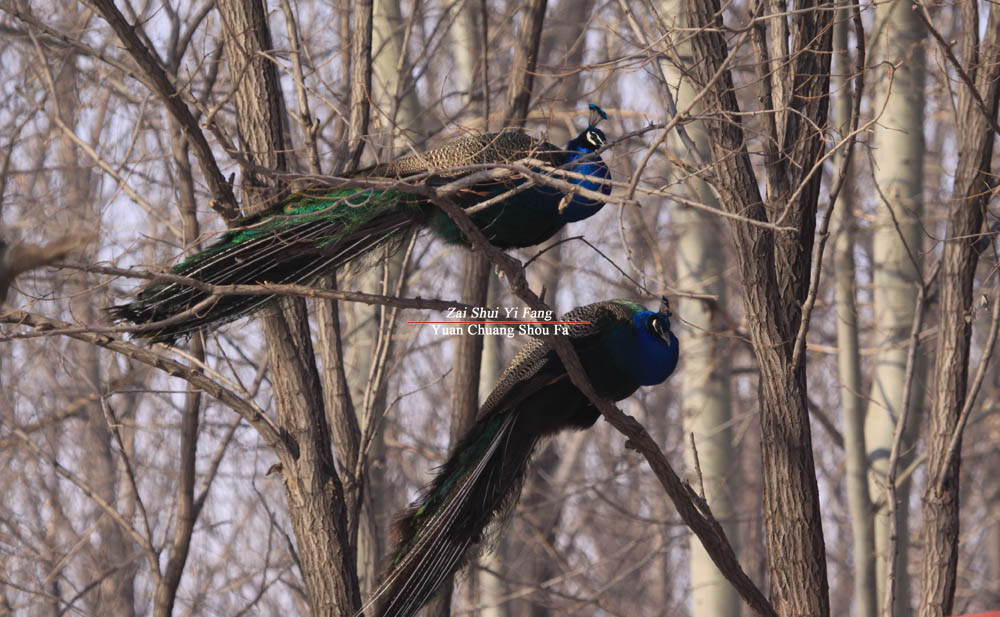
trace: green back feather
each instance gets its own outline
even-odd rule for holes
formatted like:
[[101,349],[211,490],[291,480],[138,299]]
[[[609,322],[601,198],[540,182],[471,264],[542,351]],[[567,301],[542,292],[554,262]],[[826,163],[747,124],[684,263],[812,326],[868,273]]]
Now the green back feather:
[[392,190],[378,191],[348,188],[319,193],[315,192],[297,193],[283,200],[282,204],[267,212],[246,219],[245,223],[224,233],[216,243],[204,250],[186,259],[173,268],[174,273],[182,274],[193,269],[240,244],[313,223],[325,223],[330,232],[322,237],[310,239],[320,248],[349,234],[359,226],[371,220],[388,209],[411,208],[416,212],[421,208],[414,195]]

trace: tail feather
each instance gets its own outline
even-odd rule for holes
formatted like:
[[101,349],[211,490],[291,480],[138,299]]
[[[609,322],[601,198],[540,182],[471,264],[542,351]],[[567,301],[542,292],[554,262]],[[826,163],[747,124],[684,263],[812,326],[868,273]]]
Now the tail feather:
[[516,502],[528,463],[538,437],[519,428],[519,413],[513,412],[482,419],[456,447],[453,453],[420,501],[414,503],[397,524],[398,544],[386,576],[368,602],[377,606],[374,614],[378,617],[410,617],[433,597],[444,581],[466,563],[487,541],[487,527],[501,519],[504,512]]
[[[364,193],[342,191],[320,197],[300,196],[276,213],[256,217],[246,226],[228,231],[213,245],[176,266],[173,273],[214,285],[254,284],[264,282],[283,284],[306,283],[404,236],[421,215],[420,209],[407,195],[393,192]],[[162,328],[138,332],[137,336],[156,342],[172,342],[180,336],[203,326],[225,323],[259,308],[273,300],[275,296],[222,296],[205,307],[198,306],[209,298],[210,294],[190,286],[172,282],[154,282],[147,285],[132,303],[113,307],[109,311],[113,319],[145,324],[166,320],[197,307],[197,312]]]

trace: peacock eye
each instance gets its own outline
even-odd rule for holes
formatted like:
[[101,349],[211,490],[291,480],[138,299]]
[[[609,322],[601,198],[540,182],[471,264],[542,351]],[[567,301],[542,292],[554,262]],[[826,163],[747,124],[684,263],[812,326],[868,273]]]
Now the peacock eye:
[[660,338],[669,345],[670,343],[670,333],[669,326],[661,317],[653,315],[650,319],[650,326],[653,332]]
[[589,144],[596,148],[604,145],[605,141],[603,135],[598,132],[590,129],[587,133],[587,140]]

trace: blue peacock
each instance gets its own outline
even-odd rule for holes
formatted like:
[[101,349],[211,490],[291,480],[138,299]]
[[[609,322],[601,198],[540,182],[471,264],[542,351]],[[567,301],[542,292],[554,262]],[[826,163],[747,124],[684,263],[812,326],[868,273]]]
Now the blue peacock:
[[[497,528],[516,504],[531,454],[541,438],[566,429],[586,429],[595,423],[600,413],[572,383],[562,363],[548,344],[536,339],[524,347],[507,368],[481,408],[476,424],[464,435],[421,498],[403,513],[396,526],[397,543],[381,583],[370,599],[376,617],[410,617],[429,601],[443,583],[479,552],[489,540],[487,527]],[[570,327],[570,340],[596,392],[603,397],[619,401],[629,396],[641,386],[660,384],[673,372],[678,361],[678,342],[671,330],[666,302],[657,313],[631,301],[613,300],[582,306],[564,315],[566,321],[588,322]]]
[[[412,228],[428,228],[445,241],[458,244],[465,240],[452,220],[425,197],[412,192],[324,186],[295,193],[264,212],[244,218],[209,247],[174,266],[170,272],[212,285],[271,283],[308,283],[382,247],[393,250]],[[397,179],[420,175],[426,185],[441,186],[482,170],[484,166],[513,163],[527,158],[573,173],[562,178],[575,186],[609,195],[611,173],[597,151],[606,144],[606,136],[596,125],[608,115],[592,104],[590,124],[563,149],[515,130],[466,137],[417,155],[410,155],[351,174],[352,179],[388,178]],[[564,225],[590,217],[601,209],[605,202],[516,176],[499,179],[487,178],[467,186],[450,199],[465,209],[490,201],[484,208],[471,212],[471,219],[494,245],[503,249],[535,246],[556,234]],[[172,344],[179,337],[202,327],[212,327],[235,319],[267,304],[274,296],[228,295],[214,298],[203,290],[176,282],[153,281],[142,288],[133,302],[109,309],[114,320],[146,325],[190,313],[160,328],[140,330],[137,337]]]

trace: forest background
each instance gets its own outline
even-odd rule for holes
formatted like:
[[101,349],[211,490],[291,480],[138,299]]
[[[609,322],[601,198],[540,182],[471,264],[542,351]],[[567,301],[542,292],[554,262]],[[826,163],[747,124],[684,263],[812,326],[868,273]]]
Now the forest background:
[[[995,153],[1000,65],[1000,4],[976,0],[951,3],[754,0],[531,0],[527,2],[358,0],[330,4],[288,0],[0,2],[0,190],[0,284],[31,264],[56,262],[20,276],[0,312],[0,491],[0,615],[354,615],[384,559],[392,516],[416,496],[523,339],[436,336],[405,321],[440,318],[446,305],[541,306],[533,293],[558,312],[605,298],[672,299],[682,365],[668,383],[601,409],[610,422],[551,440],[539,454],[508,532],[427,614],[542,615],[946,615],[1000,608],[1000,423],[1000,371],[991,360],[1000,319]],[[588,102],[608,110],[606,159],[616,180],[609,206],[544,248],[512,252],[516,262],[419,237],[399,255],[289,293],[280,311],[231,324],[174,350],[134,345],[100,310],[126,300],[142,282],[225,227],[224,215],[261,207],[288,175],[331,175],[477,131],[524,125],[532,134],[562,145],[585,125]]]

